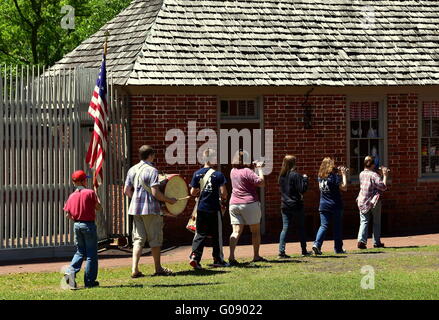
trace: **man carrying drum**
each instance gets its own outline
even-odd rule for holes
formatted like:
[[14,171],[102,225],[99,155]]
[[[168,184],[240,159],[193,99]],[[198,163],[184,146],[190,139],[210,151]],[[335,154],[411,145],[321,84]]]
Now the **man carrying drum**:
[[154,275],[165,276],[174,275],[172,271],[161,266],[160,258],[163,239],[163,217],[161,211],[160,201],[172,204],[176,203],[176,199],[166,197],[159,189],[159,174],[157,169],[152,165],[155,157],[155,151],[151,146],[143,145],[139,150],[140,162],[129,170],[126,179],[124,193],[132,199],[129,208],[129,215],[133,215],[133,243],[132,278],[137,278],[145,276],[139,270],[138,265],[146,239],[148,240],[153,256],[156,271]]
[[212,149],[206,149],[203,154],[204,167],[195,172],[190,184],[192,196],[199,196],[197,211],[196,226],[196,233],[193,240],[192,251],[190,257],[190,265],[195,269],[202,269],[200,262],[207,237],[211,237],[213,249],[214,267],[224,267],[228,266],[223,257],[222,220],[220,197],[224,201],[227,199],[226,178],[221,172],[216,171],[212,168],[216,161],[216,152]]

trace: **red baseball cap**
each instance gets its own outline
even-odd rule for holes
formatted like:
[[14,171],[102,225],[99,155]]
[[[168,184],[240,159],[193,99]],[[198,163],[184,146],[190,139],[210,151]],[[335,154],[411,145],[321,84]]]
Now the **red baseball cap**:
[[82,181],[88,178],[89,178],[83,170],[78,170],[74,172],[71,177],[73,181],[78,182],[78,181]]

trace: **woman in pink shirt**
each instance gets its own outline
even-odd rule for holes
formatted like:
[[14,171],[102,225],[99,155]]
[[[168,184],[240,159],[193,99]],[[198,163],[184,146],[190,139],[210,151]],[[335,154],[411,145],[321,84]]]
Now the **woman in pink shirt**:
[[232,184],[232,194],[229,209],[231,222],[233,231],[230,237],[230,250],[229,261],[230,265],[238,265],[234,254],[240,235],[242,234],[245,225],[249,225],[252,235],[252,242],[254,250],[254,255],[253,262],[267,261],[259,255],[260,239],[261,241],[260,230],[261,212],[259,199],[257,193],[257,187],[263,187],[265,183],[262,169],[263,163],[256,163],[256,170],[257,174],[245,163],[250,163],[250,155],[245,151],[239,151],[235,156],[232,163],[233,169],[231,170],[230,177]]

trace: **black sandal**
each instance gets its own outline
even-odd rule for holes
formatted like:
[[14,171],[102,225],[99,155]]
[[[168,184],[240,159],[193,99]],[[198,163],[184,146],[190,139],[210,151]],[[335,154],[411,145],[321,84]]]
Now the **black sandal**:
[[229,259],[229,265],[232,266],[238,266],[240,265],[238,261],[235,259]]
[[136,278],[146,277],[145,276],[142,272],[138,272],[136,273],[134,275],[134,272],[131,276],[131,278],[135,279]]
[[162,270],[153,274],[152,276],[175,276],[175,273],[171,270],[166,268],[162,268]]
[[268,262],[268,260],[262,257],[258,257],[257,259],[253,259],[252,262]]

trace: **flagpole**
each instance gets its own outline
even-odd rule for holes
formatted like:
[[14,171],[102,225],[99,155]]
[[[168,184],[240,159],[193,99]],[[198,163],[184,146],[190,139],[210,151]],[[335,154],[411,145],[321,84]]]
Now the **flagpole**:
[[104,56],[107,56],[108,44],[108,38],[110,34],[109,34],[108,30],[106,31],[105,32],[105,36],[104,51]]
[[[108,203],[107,194],[106,190],[101,188],[98,190],[101,185],[105,185],[106,177],[104,172],[104,168],[105,164],[104,159],[103,160],[101,171],[102,173],[101,178],[101,184],[96,183],[95,190],[97,197],[102,200],[101,204],[103,208],[99,215],[96,215],[96,223],[98,227],[98,235],[100,240],[109,239],[109,232],[107,222],[107,216]],[[108,41],[109,33],[107,29],[104,33],[105,37],[103,58],[106,62],[106,58],[108,50]],[[94,180],[98,181],[97,180],[97,170],[94,171]],[[107,81],[105,81],[105,86],[107,86]],[[105,150],[105,154],[106,152],[109,150]],[[107,121],[107,119],[104,120]]]
[[[110,35],[109,31],[107,29],[104,34],[105,35],[104,50],[104,57],[106,58],[108,50],[108,38]],[[98,189],[99,185],[97,187],[95,181],[97,181],[96,171],[95,169],[93,176],[93,184],[95,192],[98,193]],[[103,184],[104,175],[102,175],[102,182]]]

